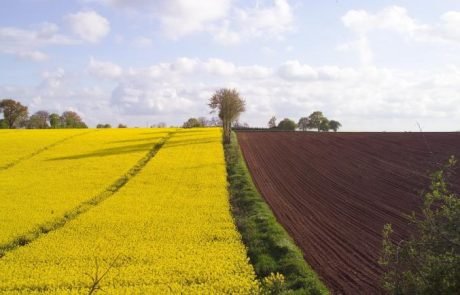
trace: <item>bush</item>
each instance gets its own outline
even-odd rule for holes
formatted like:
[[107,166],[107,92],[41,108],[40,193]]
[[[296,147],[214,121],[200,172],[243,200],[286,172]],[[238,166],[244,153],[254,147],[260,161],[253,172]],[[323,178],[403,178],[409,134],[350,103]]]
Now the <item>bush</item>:
[[396,244],[391,241],[392,230],[390,223],[385,226],[383,232],[383,250],[379,263],[384,267],[383,286],[389,293],[396,294],[460,294],[460,197],[449,191],[447,179],[453,174],[453,170],[456,160],[452,157],[444,167],[431,175],[431,182],[430,191],[424,195],[421,218],[414,213],[409,217],[415,231],[407,240],[400,241]]

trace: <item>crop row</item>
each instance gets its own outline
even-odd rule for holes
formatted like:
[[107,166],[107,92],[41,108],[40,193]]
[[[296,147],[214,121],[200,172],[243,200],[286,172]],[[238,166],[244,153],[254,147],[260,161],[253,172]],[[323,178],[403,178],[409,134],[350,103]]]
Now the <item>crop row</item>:
[[253,269],[247,258],[245,248],[231,216],[227,188],[225,166],[220,129],[196,129],[177,131],[144,168],[112,197],[70,222],[60,229],[52,232],[28,245],[6,254],[0,261],[0,273],[4,274],[0,280],[0,293],[87,293],[91,290],[102,290],[108,293],[153,294],[173,293],[228,294],[249,294],[256,291],[258,286]]
[[[62,217],[64,213],[99,194],[123,175],[163,137],[167,135],[167,130],[153,131],[135,129],[133,130],[107,130],[87,133],[63,142],[26,160],[20,162],[10,169],[6,170],[0,170],[0,194],[2,198],[0,209],[0,248],[4,248],[19,236],[26,234],[41,225]],[[23,138],[17,136],[16,141],[22,141],[23,145],[34,145],[34,141],[28,141],[28,134]],[[76,132],[66,131],[71,135]],[[19,144],[14,141],[13,145]]]

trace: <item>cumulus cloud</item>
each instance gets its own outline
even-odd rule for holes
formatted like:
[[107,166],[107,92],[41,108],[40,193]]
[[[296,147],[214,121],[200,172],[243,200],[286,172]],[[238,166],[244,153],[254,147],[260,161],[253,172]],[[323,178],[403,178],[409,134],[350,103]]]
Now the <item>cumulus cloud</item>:
[[284,34],[293,30],[294,17],[291,5],[287,0],[271,0],[262,5],[257,1],[256,7],[239,6],[232,0],[204,0],[200,1],[178,0],[158,0],[154,1],[138,0],[134,1],[120,0],[85,0],[89,2],[98,2],[119,9],[133,11],[151,17],[159,22],[163,31],[169,38],[177,39],[195,33],[209,33],[219,44],[230,45],[236,44],[245,39],[254,38],[275,38],[280,39]]
[[247,9],[237,9],[237,21],[239,26],[245,30],[252,36],[263,36],[267,34],[274,36],[280,36],[286,32],[293,30],[293,19],[294,19],[291,7],[287,0],[274,0],[272,5],[263,7],[257,6],[255,8]]
[[29,29],[25,29],[14,27],[0,27],[0,53],[15,55],[18,58],[40,62],[48,59],[48,55],[39,49],[45,47],[52,45],[69,45],[78,43],[78,41],[60,33],[57,25],[52,23],[42,23]]
[[315,66],[296,60],[287,61],[276,66],[242,65],[219,59],[202,59],[183,57],[170,62],[164,62],[144,67],[122,69],[112,62],[91,59],[88,66],[97,79],[115,78],[115,85],[76,87],[71,85],[81,85],[83,75],[69,72],[59,68],[42,73],[42,82],[34,87],[0,86],[0,91],[6,95],[11,94],[32,107],[31,111],[46,109],[59,112],[71,107],[85,115],[91,125],[103,122],[117,123],[121,122],[144,127],[147,121],[153,122],[164,121],[170,124],[180,124],[188,118],[194,116],[209,116],[208,100],[215,90],[224,87],[236,87],[247,101],[247,110],[240,119],[254,126],[264,126],[272,115],[297,119],[319,109],[329,117],[341,121],[345,130],[417,130],[416,121],[420,122],[425,130],[446,130],[446,126],[460,125],[460,67],[452,66],[415,71],[384,68],[372,66],[364,67]]
[[94,11],[80,11],[80,12],[69,14],[66,18],[72,31],[83,40],[93,43],[96,43],[106,36],[110,31],[110,24],[108,20]]
[[408,40],[416,42],[437,42],[448,43],[460,45],[460,12],[452,11],[447,12],[440,16],[438,23],[432,24],[423,23],[410,16],[408,12],[404,7],[396,6],[389,6],[375,13],[372,13],[365,10],[351,10],[341,17],[343,24],[357,35],[357,40],[337,46],[339,50],[354,50],[358,52],[361,58],[362,63],[368,65],[372,63],[373,55],[369,40],[369,36],[372,32],[379,31],[385,31],[395,33],[403,37]]
[[97,77],[107,79],[115,79],[121,77],[121,76],[123,72],[122,68],[118,65],[110,62],[102,61],[97,60],[92,57],[91,58],[88,67],[89,72]]

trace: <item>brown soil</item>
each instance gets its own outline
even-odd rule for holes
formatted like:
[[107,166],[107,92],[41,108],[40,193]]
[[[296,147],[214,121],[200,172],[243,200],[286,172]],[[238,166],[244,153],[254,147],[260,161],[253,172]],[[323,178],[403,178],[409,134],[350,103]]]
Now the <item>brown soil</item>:
[[[255,183],[281,223],[291,235],[302,250],[306,260],[320,276],[334,294],[380,294],[379,281],[382,270],[377,262],[381,247],[383,225],[390,222],[393,226],[395,241],[407,237],[409,231],[408,220],[403,216],[420,208],[423,190],[429,189],[429,174],[446,162],[451,154],[460,158],[460,133],[328,133],[300,132],[238,132],[238,140]],[[460,192],[460,177],[455,177],[451,187],[456,193]],[[456,176],[460,172],[457,165]]]

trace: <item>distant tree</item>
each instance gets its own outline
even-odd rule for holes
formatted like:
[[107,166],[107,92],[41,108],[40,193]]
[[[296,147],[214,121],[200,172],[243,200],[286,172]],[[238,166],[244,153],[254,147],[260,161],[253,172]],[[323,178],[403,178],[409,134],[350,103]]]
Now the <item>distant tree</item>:
[[4,99],[0,101],[0,110],[3,114],[4,120],[8,128],[16,128],[24,126],[28,118],[28,108],[20,103],[14,100],[10,99]]
[[338,132],[336,131],[342,126],[340,122],[334,120],[330,120],[329,123],[330,130],[331,128],[334,132]]
[[450,177],[458,176],[453,168],[456,164],[456,159],[452,156],[447,165],[432,174],[430,189],[423,197],[421,214],[411,213],[410,222],[413,227],[413,232],[407,239],[399,241],[392,239],[392,229],[391,224],[384,225],[382,251],[379,263],[384,269],[383,278],[383,287],[390,294],[460,294],[460,196],[452,192],[448,183]]
[[109,124],[97,124],[96,128],[111,128],[113,127]]
[[164,122],[160,122],[157,124],[157,128],[166,128],[167,126],[168,125]]
[[213,117],[209,120],[208,124],[213,127],[222,126],[222,120],[217,117]]
[[209,106],[212,110],[212,112],[219,111],[218,114],[219,118],[222,120],[223,130],[223,140],[225,144],[230,143],[231,139],[231,126],[234,121],[238,119],[241,113],[245,111],[245,101],[240,96],[240,95],[236,89],[227,89],[223,88],[218,90],[210,99]]
[[0,129],[8,129],[8,126],[5,120],[4,119],[0,119]]
[[300,118],[297,125],[300,130],[305,131],[308,129],[309,123],[309,118],[305,117],[301,117],[303,118]]
[[61,119],[59,115],[55,113],[53,113],[49,115],[49,117],[50,127],[55,129],[57,128],[61,128]]
[[184,123],[182,127],[185,128],[191,128],[202,127],[201,123],[199,122],[197,118],[190,118],[185,122]]
[[291,131],[295,130],[297,126],[295,122],[293,120],[286,118],[279,122],[277,129],[282,130]]
[[118,128],[127,128],[127,125],[123,124],[119,123],[121,124],[118,124]]
[[327,118],[323,118],[320,124],[319,130],[322,131],[328,132],[330,129],[329,120]]
[[322,112],[318,111],[316,111],[311,114],[310,114],[308,118],[309,120],[308,125],[308,129],[317,129],[319,132],[320,130],[321,123],[325,118]]
[[83,122],[81,118],[76,112],[70,111],[64,111],[60,118],[62,128],[87,128],[87,125]]
[[49,121],[49,114],[47,111],[41,110],[42,111],[38,111],[31,116],[30,117],[27,123],[27,128],[34,129],[44,129],[49,128],[48,119]]
[[271,128],[276,128],[277,126],[276,121],[276,117],[274,116],[272,117],[271,117],[268,123],[268,128],[273,129]]
[[210,126],[209,125],[209,120],[207,118],[203,117],[198,117],[197,119],[202,127]]

